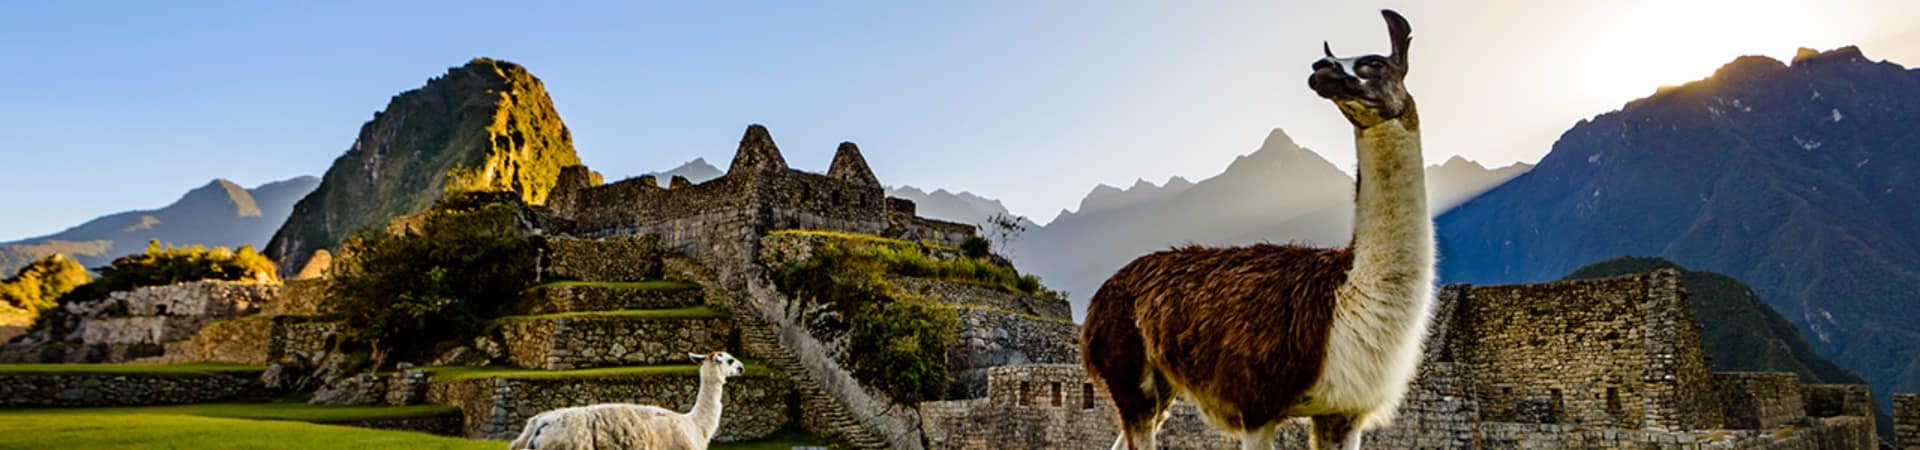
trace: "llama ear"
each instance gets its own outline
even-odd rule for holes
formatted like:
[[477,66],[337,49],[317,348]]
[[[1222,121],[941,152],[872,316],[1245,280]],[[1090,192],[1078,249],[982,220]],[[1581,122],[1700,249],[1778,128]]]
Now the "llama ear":
[[1327,58],[1335,58],[1334,53],[1330,50],[1330,45],[1327,41],[1323,41],[1323,52]]
[[1382,10],[1382,14],[1387,23],[1391,42],[1392,53],[1391,58],[1401,69],[1403,76],[1408,66],[1408,55],[1411,38],[1411,26],[1405,18],[1393,10]]
[[699,354],[689,353],[688,355],[693,362],[699,363],[704,362],[708,356]]

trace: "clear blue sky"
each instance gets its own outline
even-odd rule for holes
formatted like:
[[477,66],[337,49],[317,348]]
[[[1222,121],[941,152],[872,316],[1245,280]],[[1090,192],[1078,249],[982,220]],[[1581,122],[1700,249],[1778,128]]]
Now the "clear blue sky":
[[1348,125],[1303,85],[1322,38],[1342,53],[1383,52],[1386,44],[1378,7],[1400,7],[1415,26],[1413,90],[1421,99],[1430,159],[1459,154],[1493,165],[1536,160],[1565,127],[1665,85],[1696,79],[1739,54],[1791,55],[1795,47],[1864,43],[1870,56],[1912,61],[1918,7],[1904,0],[1633,2],[1543,6],[1520,0],[1481,0],[1441,3],[1060,1],[878,2],[579,2],[560,7],[531,2],[9,2],[0,11],[0,193],[0,241],[47,234],[105,213],[162,206],[216,176],[248,185],[322,172],[388,98],[477,55],[523,63],[546,82],[585,162],[614,179],[665,168],[701,156],[723,168],[745,124],[765,123],[795,167],[823,171],[837,141],[858,141],[883,182],[972,191],[1005,200],[1016,212],[1046,221],[1097,184],[1211,176],[1278,127],[1344,167],[1352,163]]

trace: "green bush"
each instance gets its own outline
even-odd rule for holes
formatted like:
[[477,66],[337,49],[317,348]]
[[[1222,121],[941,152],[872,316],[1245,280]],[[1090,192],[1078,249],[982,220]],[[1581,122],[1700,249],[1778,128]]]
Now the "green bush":
[[946,350],[957,342],[957,317],[953,311],[895,289],[884,277],[888,267],[914,260],[893,252],[876,251],[865,241],[826,240],[811,249],[806,260],[773,261],[772,273],[776,285],[795,300],[790,314],[831,335],[845,333],[851,354],[860,356],[847,362],[854,376],[888,393],[897,401],[910,404],[940,398],[952,381]]
[[115,259],[107,266],[96,269],[101,276],[91,282],[75,288],[60,301],[87,301],[105,298],[108,293],[149,286],[160,286],[190,281],[211,280],[272,282],[277,280],[276,265],[249,246],[243,246],[236,250],[220,247],[209,248],[202,246],[176,247],[164,246],[157,241],[151,241],[145,251]]
[[991,242],[984,238],[977,236],[969,236],[961,243],[961,248],[964,254],[970,258],[986,258],[990,256],[991,252]]
[[533,283],[539,245],[518,227],[522,207],[516,201],[484,202],[469,196],[452,196],[401,230],[363,229],[343,245],[345,259],[335,267],[326,311],[343,318],[350,343],[371,347],[380,357],[398,357],[397,361],[428,356],[437,343],[463,341],[482,333],[488,320],[503,315],[518,299],[518,294]]
[[58,299],[76,288],[92,281],[91,275],[75,260],[60,254],[53,254],[35,261],[20,269],[13,277],[0,281],[0,314],[36,317],[40,311],[52,308],[57,304]]

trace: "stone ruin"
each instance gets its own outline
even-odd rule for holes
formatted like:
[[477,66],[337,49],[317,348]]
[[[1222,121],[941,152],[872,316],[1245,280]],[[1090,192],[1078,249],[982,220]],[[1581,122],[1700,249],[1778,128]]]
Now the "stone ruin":
[[[1365,448],[1418,449],[1518,448],[1669,449],[1729,448],[1806,449],[1874,449],[1876,444],[1871,396],[1865,385],[1801,385],[1792,373],[1711,373],[1678,272],[1666,271],[1604,279],[1496,286],[1447,285],[1439,295],[1423,365],[1392,426],[1367,433]],[[1094,388],[1078,364],[997,367],[990,371],[986,397],[921,405],[929,449],[1034,449],[1107,448],[1118,434],[1114,412],[1104,392]],[[1192,407],[1177,402],[1158,439],[1169,448],[1237,448],[1237,444],[1206,426]],[[1285,426],[1275,448],[1306,448],[1303,424]],[[1920,417],[1920,400],[1902,395],[1911,406],[1899,421],[1910,434]]]

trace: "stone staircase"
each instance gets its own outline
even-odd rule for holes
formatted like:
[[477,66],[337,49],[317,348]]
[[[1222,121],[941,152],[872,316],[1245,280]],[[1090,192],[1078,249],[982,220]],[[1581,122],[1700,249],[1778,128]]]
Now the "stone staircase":
[[[851,412],[849,408],[812,377],[798,355],[781,344],[776,328],[756,313],[757,309],[746,296],[719,294],[721,298],[708,301],[727,305],[729,309],[739,312],[733,316],[734,324],[740,335],[742,345],[753,356],[768,366],[779,370],[789,375],[803,412],[800,420],[806,428],[847,448],[866,449],[885,449],[891,447],[885,438],[871,429]],[[671,257],[664,260],[665,271],[703,285],[720,286],[717,276],[708,268],[688,258]]]
[[775,433],[797,420],[790,408],[793,388],[784,366],[754,361],[760,354],[742,347],[740,330],[726,306],[713,303],[703,283],[661,280],[660,255],[640,239],[567,239],[556,247],[547,274],[560,279],[527,290],[518,309],[527,314],[496,319],[494,323],[508,366],[426,368],[434,374],[425,396],[429,402],[460,407],[466,423],[465,436],[494,439],[513,438],[531,415],[562,407],[614,402],[651,404],[682,411],[691,407],[700,382],[697,367],[688,360],[687,353],[726,350],[749,360],[747,374],[727,380],[725,403],[727,407],[717,440],[721,442],[752,441]]

